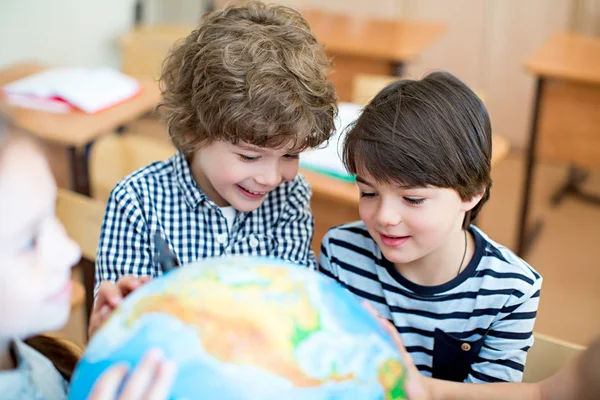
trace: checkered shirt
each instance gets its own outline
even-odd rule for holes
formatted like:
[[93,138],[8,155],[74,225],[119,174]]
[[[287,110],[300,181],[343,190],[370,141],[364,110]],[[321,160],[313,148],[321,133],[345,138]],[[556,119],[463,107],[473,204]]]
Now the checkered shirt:
[[276,257],[312,268],[316,268],[316,262],[311,246],[314,228],[314,220],[310,211],[311,188],[301,175],[271,191],[259,208],[250,212],[238,212],[230,231],[226,219],[217,205],[206,197],[193,178],[187,162],[182,154],[178,153],[164,162],[156,162],[131,174],[116,185],[109,198],[102,227],[96,257],[95,282],[95,295],[101,282],[105,280],[116,281],[121,275],[150,276],[161,276],[161,269],[152,261],[156,251],[152,240],[156,232],[160,232],[176,255],[181,265],[214,256],[227,255],[247,255]]

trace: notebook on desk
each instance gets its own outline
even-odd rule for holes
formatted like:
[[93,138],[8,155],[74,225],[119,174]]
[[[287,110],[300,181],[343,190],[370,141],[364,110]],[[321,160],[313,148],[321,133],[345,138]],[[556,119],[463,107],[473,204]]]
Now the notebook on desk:
[[78,109],[90,114],[94,114],[121,103],[139,94],[141,89],[139,83],[134,79],[116,70],[109,68],[51,68],[10,83],[2,87],[3,95],[9,104],[52,112],[65,113],[74,109]]
[[362,106],[351,103],[340,103],[338,116],[335,121],[335,132],[326,147],[303,152],[300,157],[300,165],[302,168],[326,175],[334,178],[351,182],[355,182],[355,177],[346,170],[341,159],[343,142],[344,135],[348,126],[358,118],[362,110]]

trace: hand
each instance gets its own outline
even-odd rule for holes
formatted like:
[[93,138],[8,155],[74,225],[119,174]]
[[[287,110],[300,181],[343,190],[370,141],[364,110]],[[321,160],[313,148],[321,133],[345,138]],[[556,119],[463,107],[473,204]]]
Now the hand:
[[405,385],[405,390],[409,400],[429,400],[433,397],[428,392],[427,378],[421,375],[413,362],[412,358],[403,345],[401,338],[397,330],[390,321],[379,316],[374,308],[368,302],[363,302],[363,306],[375,317],[379,320],[380,323],[392,338],[396,346],[402,357],[403,365],[406,370],[408,376]]
[[130,275],[121,277],[116,283],[105,281],[101,283],[94,306],[90,316],[88,332],[90,339],[101,326],[112,312],[121,302],[125,297],[142,285],[152,279],[150,276],[137,277]]
[[[105,371],[95,383],[88,400],[160,400],[168,398],[177,372],[176,366],[172,361],[165,361],[161,350],[150,350],[128,378],[127,376],[129,370],[126,366],[120,365],[115,366]],[[119,390],[123,384],[125,384],[119,396]]]

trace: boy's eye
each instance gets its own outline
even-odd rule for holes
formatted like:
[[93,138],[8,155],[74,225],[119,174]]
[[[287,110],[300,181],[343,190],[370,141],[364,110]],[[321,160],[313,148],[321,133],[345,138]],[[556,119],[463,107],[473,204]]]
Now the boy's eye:
[[299,158],[299,154],[286,154],[282,157],[289,159],[297,159]]
[[408,197],[404,197],[405,201],[412,205],[417,205],[421,204],[426,200],[423,198],[418,198]]
[[241,160],[244,161],[255,161],[260,157],[258,156],[249,156],[242,154],[238,154]]
[[363,198],[369,198],[377,196],[375,195],[377,194],[373,192],[369,192],[361,191],[360,193],[360,197]]

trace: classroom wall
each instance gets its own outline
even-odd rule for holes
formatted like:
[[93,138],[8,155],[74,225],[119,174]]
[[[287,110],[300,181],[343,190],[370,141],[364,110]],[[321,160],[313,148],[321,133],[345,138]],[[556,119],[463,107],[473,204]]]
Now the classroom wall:
[[50,65],[91,66],[107,65],[115,67],[119,67],[119,53],[114,38],[132,28],[134,21],[134,0],[0,0],[0,67],[26,60],[36,60]]

